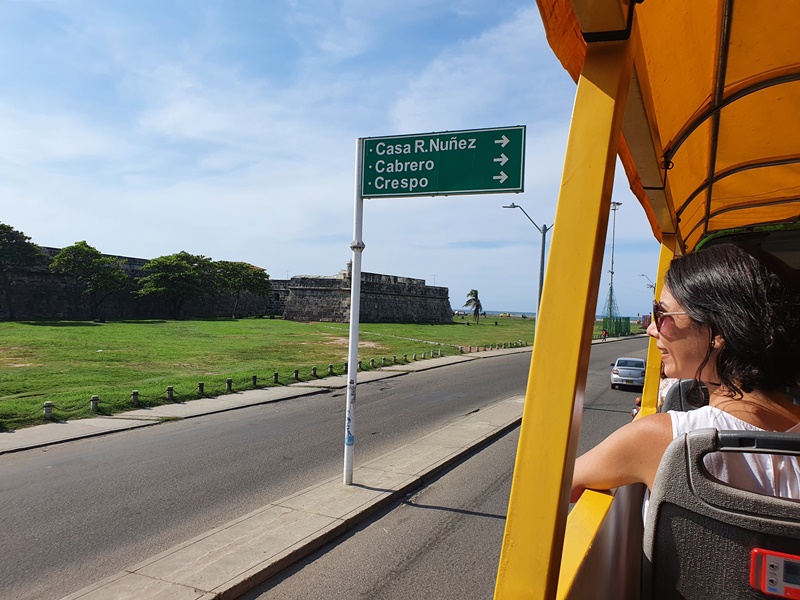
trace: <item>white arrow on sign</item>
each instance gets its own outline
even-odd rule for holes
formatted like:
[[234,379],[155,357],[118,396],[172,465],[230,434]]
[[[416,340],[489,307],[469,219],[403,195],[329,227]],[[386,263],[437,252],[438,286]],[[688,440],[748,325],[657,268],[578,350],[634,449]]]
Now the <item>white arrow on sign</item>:
[[508,144],[510,140],[503,134],[501,139],[495,140],[496,145],[497,144],[501,144],[501,148],[502,146],[503,148]]
[[498,180],[501,184],[505,182],[508,177],[502,170],[499,175],[493,177],[493,179]]
[[507,156],[503,153],[500,154],[502,155],[498,158],[493,158],[494,162],[499,162],[501,166],[505,165],[508,160],[509,160]]

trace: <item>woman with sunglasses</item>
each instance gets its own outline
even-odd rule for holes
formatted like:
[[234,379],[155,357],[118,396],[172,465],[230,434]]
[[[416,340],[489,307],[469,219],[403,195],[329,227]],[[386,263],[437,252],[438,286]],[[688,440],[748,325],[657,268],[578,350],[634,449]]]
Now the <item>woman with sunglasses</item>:
[[[636,420],[620,428],[600,444],[576,460],[570,501],[576,501],[585,488],[603,490],[641,481],[651,489],[661,459],[670,441],[688,431],[704,428],[800,432],[800,408],[787,392],[800,385],[800,275],[778,259],[759,249],[723,243],[673,260],[667,273],[660,300],[654,303],[653,319],[647,330],[661,353],[665,377],[688,378],[703,382],[709,389],[709,405],[690,412],[657,413]],[[800,499],[800,462],[797,458],[750,454],[727,458],[714,454],[709,468],[718,478],[740,488],[764,494]]]

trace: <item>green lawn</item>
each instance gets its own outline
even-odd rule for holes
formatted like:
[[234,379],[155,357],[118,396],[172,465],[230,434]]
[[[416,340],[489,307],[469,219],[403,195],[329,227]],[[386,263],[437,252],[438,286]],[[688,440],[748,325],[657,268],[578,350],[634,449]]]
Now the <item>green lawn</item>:
[[[167,403],[166,386],[173,386],[177,402],[199,397],[198,382],[203,382],[206,396],[224,393],[227,378],[233,379],[233,390],[252,389],[252,376],[257,374],[259,387],[273,385],[273,373],[279,373],[279,386],[293,382],[296,368],[302,381],[312,379],[312,366],[317,368],[317,377],[325,377],[331,364],[336,374],[342,374],[347,357],[348,324],[303,323],[266,319],[153,321],[95,323],[83,322],[8,322],[0,324],[0,428],[11,429],[42,422],[44,400],[54,402],[54,416],[60,420],[90,416],[90,396],[99,395],[102,415],[130,409],[131,391],[138,390],[141,405],[148,406]],[[373,358],[380,367],[382,357],[413,360],[415,352],[419,360],[441,350],[443,355],[458,354],[460,346],[494,345],[521,341],[530,346],[533,339],[534,319],[501,319],[469,324],[460,320],[449,325],[361,324],[359,357],[365,370]]]
[[[343,373],[348,351],[349,324],[289,322],[278,319],[221,319],[188,321],[137,321],[100,323],[82,322],[0,322],[0,429],[13,429],[43,422],[43,401],[53,402],[55,419],[62,420],[91,416],[90,396],[99,395],[101,414],[112,414],[131,409],[131,391],[138,390],[142,407],[167,403],[166,386],[173,386],[175,402],[199,398],[198,383],[204,382],[205,395],[219,395],[226,391],[226,379],[233,379],[233,390],[252,389],[252,376],[256,374],[258,387],[290,384],[297,369],[300,381],[313,379],[312,366],[317,368],[317,377],[325,377],[331,364],[337,376]],[[533,344],[535,319],[488,317],[478,323],[457,317],[451,325],[361,324],[359,358],[365,371],[370,369],[370,358],[380,367],[382,358],[412,361],[441,351],[443,355],[459,354],[459,347],[482,347],[516,343]],[[278,383],[272,381],[277,371]]]

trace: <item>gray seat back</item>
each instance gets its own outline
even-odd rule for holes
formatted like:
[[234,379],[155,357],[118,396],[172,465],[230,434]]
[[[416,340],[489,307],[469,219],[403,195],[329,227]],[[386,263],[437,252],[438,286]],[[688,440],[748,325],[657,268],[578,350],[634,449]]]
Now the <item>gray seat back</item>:
[[764,594],[751,588],[749,582],[751,551],[756,547],[793,554],[800,554],[800,502],[755,494],[725,485],[710,474],[703,463],[703,455],[717,451],[759,452],[800,455],[800,438],[799,434],[742,431],[720,432],[714,429],[702,429],[677,438],[669,446],[660,464],[651,494],[645,525],[642,572],[642,598],[650,599],[768,598]]
[[670,410],[681,411],[689,411],[707,405],[709,401],[708,390],[702,383],[693,379],[681,379],[669,388],[663,402],[660,412],[666,412]]

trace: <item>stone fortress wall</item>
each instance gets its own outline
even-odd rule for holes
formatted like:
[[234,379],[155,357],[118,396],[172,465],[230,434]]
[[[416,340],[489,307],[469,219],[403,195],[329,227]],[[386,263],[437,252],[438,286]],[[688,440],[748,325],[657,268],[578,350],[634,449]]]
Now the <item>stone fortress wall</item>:
[[[395,276],[362,272],[360,308],[360,322],[451,323],[453,313],[450,305],[448,288],[425,285],[425,280]],[[349,263],[347,268],[334,276],[324,277],[301,276],[292,278],[286,282],[284,318],[299,321],[322,321],[349,322],[351,269]]]
[[[351,266],[347,268],[332,276],[296,276],[286,280],[271,280],[271,291],[267,297],[242,293],[237,312],[240,316],[275,316],[297,321],[349,322]],[[425,280],[362,272],[360,322],[448,323],[452,320],[448,288],[425,285]],[[19,320],[62,319],[67,320],[85,320],[90,318],[91,306],[81,287],[65,276],[52,273],[44,266],[10,272],[12,311],[0,297],[0,320],[14,319]],[[100,306],[100,317],[111,320],[172,318],[169,301],[159,298],[134,296],[131,289],[111,294]],[[233,294],[216,294],[206,297],[187,300],[182,310],[184,318],[210,318],[231,315],[234,303]],[[115,257],[125,261],[124,268],[133,277],[139,276],[146,259]],[[60,249],[43,248],[52,258]]]

